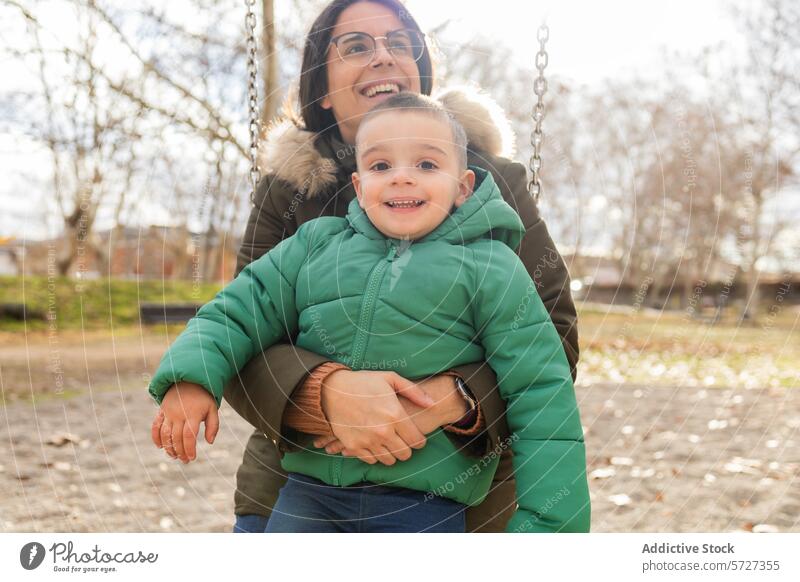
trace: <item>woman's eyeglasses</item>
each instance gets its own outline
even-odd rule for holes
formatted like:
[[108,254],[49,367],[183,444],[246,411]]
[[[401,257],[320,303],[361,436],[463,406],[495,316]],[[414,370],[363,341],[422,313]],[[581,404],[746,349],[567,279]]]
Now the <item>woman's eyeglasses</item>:
[[351,32],[332,38],[331,42],[336,48],[338,55],[345,63],[355,66],[365,66],[371,63],[375,58],[378,40],[383,40],[387,50],[395,59],[417,61],[421,58],[425,48],[424,33],[411,29],[401,29],[388,32],[384,37],[374,37],[367,33],[361,32]]

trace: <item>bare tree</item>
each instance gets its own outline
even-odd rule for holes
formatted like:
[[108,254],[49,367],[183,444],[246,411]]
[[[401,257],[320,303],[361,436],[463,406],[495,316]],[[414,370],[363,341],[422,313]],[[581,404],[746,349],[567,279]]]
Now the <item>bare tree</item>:
[[735,186],[728,181],[738,161],[734,130],[684,87],[673,81],[661,102],[652,106],[652,128],[657,140],[657,154],[641,175],[641,188],[648,206],[657,210],[658,221],[641,224],[641,231],[644,238],[654,242],[653,232],[658,231],[658,242],[647,247],[653,267],[651,298],[657,301],[660,290],[672,279],[671,285],[682,289],[682,307],[689,308],[691,302],[699,299],[695,290],[706,286],[709,273],[717,273],[724,243],[733,234],[735,227]]
[[738,129],[737,139],[742,163],[737,172],[740,197],[737,242],[747,286],[747,297],[742,315],[746,319],[757,318],[759,301],[758,287],[761,261],[772,252],[775,241],[787,225],[777,212],[775,218],[768,216],[769,208],[788,181],[796,181],[799,151],[800,112],[800,5],[790,0],[764,0],[757,5],[746,5],[737,10],[736,15],[746,38],[747,55],[741,62],[734,65],[733,74],[719,84],[727,90],[718,93],[725,101],[718,101],[718,107],[727,113]]
[[87,13],[75,10],[80,34],[74,47],[64,51],[58,67],[51,65],[56,57],[43,45],[39,21],[30,10],[18,4],[29,27],[33,43],[28,55],[35,58],[41,89],[38,113],[25,117],[26,131],[40,140],[50,153],[52,161],[52,188],[54,200],[62,215],[65,243],[59,250],[56,263],[60,274],[66,274],[77,259],[79,272],[85,270],[88,257],[93,254],[102,266],[107,258],[94,234],[94,227],[100,207],[111,199],[117,199],[119,208],[123,205],[134,162],[134,156],[129,146],[139,135],[141,108],[108,91],[107,79],[100,73],[96,65],[99,41],[96,19]]
[[[52,199],[63,215],[63,241],[58,268],[64,273],[90,249],[103,270],[108,264],[108,251],[95,234],[99,216],[113,227],[134,214],[132,207],[145,198],[135,193],[156,183],[187,199],[188,185],[164,184],[151,173],[156,160],[165,160],[209,174],[207,179],[197,176],[193,198],[197,202],[210,191],[201,184],[216,183],[206,240],[232,240],[230,235],[241,226],[248,153],[245,96],[247,89],[245,67],[244,9],[238,1],[213,2],[194,0],[200,10],[209,15],[207,27],[176,21],[162,5],[147,4],[121,8],[96,0],[63,0],[58,7],[70,7],[79,24],[72,39],[52,36],[37,16],[42,6],[22,0],[2,0],[15,9],[29,28],[29,47],[6,46],[1,48],[19,58],[36,58],[40,90],[15,97],[28,108],[10,108],[15,123],[52,153]],[[276,64],[278,49],[287,57],[296,49],[283,46],[286,39],[276,36],[272,2],[264,2],[263,39],[265,45],[264,87],[259,87],[264,115],[272,115],[283,92]],[[103,58],[109,46],[129,56],[124,68]],[[203,257],[209,263],[218,262],[212,248]],[[238,24],[238,28],[218,26],[227,19]],[[182,155],[163,154],[164,149],[178,149]],[[222,30],[238,30],[239,36],[223,35]],[[173,221],[185,228],[187,220],[175,217]],[[213,264],[206,264],[204,272],[215,272]]]

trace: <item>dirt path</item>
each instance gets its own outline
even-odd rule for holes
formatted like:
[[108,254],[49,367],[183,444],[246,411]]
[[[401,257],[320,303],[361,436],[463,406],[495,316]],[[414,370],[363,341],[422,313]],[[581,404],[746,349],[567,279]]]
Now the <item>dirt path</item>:
[[[596,385],[577,388],[586,432],[593,501],[593,531],[800,531],[800,399],[796,390],[733,390]],[[201,446],[198,461],[186,466],[168,459],[150,444],[148,427],[155,407],[140,387],[41,401],[34,405],[20,401],[0,409],[0,485],[4,493],[0,500],[0,531],[227,531],[232,523],[232,497],[236,471],[250,428],[227,407],[222,409],[222,427],[215,446]],[[46,441],[67,439],[60,447]]]

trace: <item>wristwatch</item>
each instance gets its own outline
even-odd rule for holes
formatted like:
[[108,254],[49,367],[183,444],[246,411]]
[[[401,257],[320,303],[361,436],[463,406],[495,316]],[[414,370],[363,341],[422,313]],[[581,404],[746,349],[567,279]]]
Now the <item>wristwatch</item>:
[[460,394],[468,404],[469,408],[465,415],[469,414],[477,410],[478,405],[477,401],[468,388],[463,379],[459,377],[455,377],[456,388]]

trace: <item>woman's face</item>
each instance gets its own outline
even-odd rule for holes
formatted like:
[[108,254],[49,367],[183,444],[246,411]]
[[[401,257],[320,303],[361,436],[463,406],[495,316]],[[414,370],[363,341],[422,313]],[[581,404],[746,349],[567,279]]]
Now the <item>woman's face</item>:
[[[354,66],[341,60],[334,45],[329,45],[326,65],[328,86],[328,93],[320,103],[323,108],[332,110],[342,137],[346,143],[354,143],[357,129],[363,115],[381,101],[389,97],[393,93],[378,93],[369,98],[366,94],[373,86],[388,84],[392,87],[392,92],[407,91],[419,93],[421,89],[417,63],[411,59],[397,59],[387,51],[383,40],[378,40],[375,57],[367,66]],[[389,8],[373,2],[366,1],[353,4],[342,12],[332,32],[333,39],[348,32],[365,32],[376,38],[385,36],[389,31],[407,28]]]

